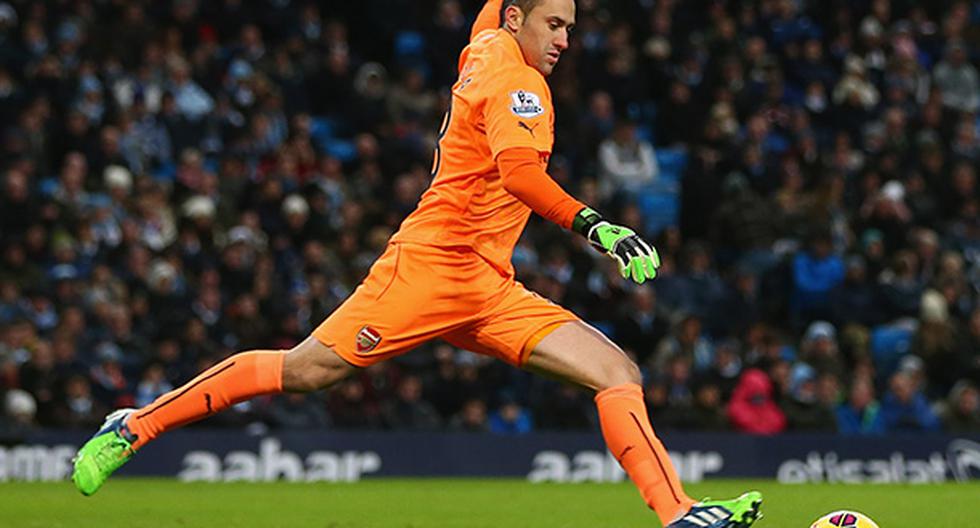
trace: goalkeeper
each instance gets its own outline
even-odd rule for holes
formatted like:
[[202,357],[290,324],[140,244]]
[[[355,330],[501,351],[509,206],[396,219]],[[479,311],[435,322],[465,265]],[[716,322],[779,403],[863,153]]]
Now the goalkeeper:
[[113,471],[159,434],[217,412],[237,402],[262,394],[316,390],[332,385],[357,369],[402,354],[429,340],[441,338],[458,347],[499,358],[517,367],[548,374],[595,391],[602,432],[612,454],[617,458],[663,524],[673,527],[747,527],[756,519],[761,498],[755,491],[732,501],[695,502],[685,494],[668,454],[652,429],[644,403],[639,370],[621,349],[571,312],[536,295],[515,280],[510,257],[532,211],[587,238],[593,247],[615,260],[624,278],[640,283],[654,278],[660,262],[656,251],[627,227],[611,224],[597,212],[566,194],[545,172],[552,147],[554,115],[549,87],[545,81],[567,46],[576,13],[573,0],[489,0],[475,21],[470,43],[462,52],[450,107],[442,125],[433,163],[433,181],[414,212],[407,218],[357,290],[304,341],[289,351],[250,351],[234,355],[142,409],[116,411],[77,455],[72,479],[82,494],[94,494]]

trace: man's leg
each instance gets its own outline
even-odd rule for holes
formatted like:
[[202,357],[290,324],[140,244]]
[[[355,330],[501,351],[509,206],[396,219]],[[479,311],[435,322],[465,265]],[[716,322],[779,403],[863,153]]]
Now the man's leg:
[[310,337],[289,351],[250,351],[234,355],[207,370],[186,384],[162,396],[142,409],[119,411],[110,415],[105,425],[82,448],[76,458],[72,478],[78,488],[83,494],[90,495],[98,490],[111,473],[127,461],[138,450],[164,432],[212,415],[236,403],[264,394],[311,391],[330,386],[345,377],[355,368],[314,337]]
[[685,494],[677,474],[665,449],[651,427],[642,394],[640,371],[625,353],[598,331],[581,322],[570,322],[560,326],[542,339],[532,351],[525,366],[530,370],[552,375],[595,391],[602,432],[610,451],[619,461],[638,488],[644,500],[658,515],[665,526],[696,502]]
[[459,284],[475,284],[486,275],[486,262],[476,254],[467,255],[419,245],[390,244],[368,274],[347,300],[313,331],[313,335],[289,351],[251,351],[233,356],[212,367],[187,384],[161,397],[143,409],[118,411],[110,415],[103,427],[82,448],[76,458],[73,479],[81,492],[87,495],[95,492],[111,473],[127,461],[135,451],[164,432],[213,414],[233,404],[262,394],[311,391],[327,387],[345,377],[357,367],[364,367],[404,353],[454,327],[464,324],[474,304],[485,296],[485,289],[474,288],[468,292],[460,291]]
[[161,396],[149,405],[133,413],[125,424],[136,437],[133,449],[138,449],[164,432],[201,419],[221,411],[232,405],[260,395],[284,392],[306,392],[328,387],[348,375],[354,367],[342,359],[332,350],[313,337],[309,337],[290,351],[251,351],[233,355],[207,370],[183,386]]
[[697,503],[684,492],[680,479],[663,445],[654,433],[643,398],[640,371],[621,349],[594,328],[580,321],[563,323],[544,337],[534,346],[524,366],[530,370],[551,375],[596,391],[595,401],[598,407],[602,432],[610,451],[618,460],[639,490],[644,500],[658,515],[663,525],[712,527],[719,526],[734,527],[749,526],[757,517],[760,498],[753,492],[733,501]]

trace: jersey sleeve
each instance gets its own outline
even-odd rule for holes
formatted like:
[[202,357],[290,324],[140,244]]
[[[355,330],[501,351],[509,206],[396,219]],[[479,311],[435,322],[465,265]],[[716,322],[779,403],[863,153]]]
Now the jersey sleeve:
[[486,30],[497,29],[500,25],[500,13],[502,6],[503,0],[487,0],[474,22],[471,31],[470,42],[480,33]]
[[545,172],[545,165],[536,151],[526,148],[513,148],[501,152],[497,159],[497,164],[505,190],[520,200],[541,216],[567,229],[571,229],[575,216],[586,206],[568,194]]
[[502,150],[518,147],[527,147],[542,152],[551,152],[553,141],[553,110],[548,86],[540,75],[532,71],[521,71],[514,73],[502,73],[500,80],[489,94],[484,107],[483,117],[485,121],[487,138],[494,160]]

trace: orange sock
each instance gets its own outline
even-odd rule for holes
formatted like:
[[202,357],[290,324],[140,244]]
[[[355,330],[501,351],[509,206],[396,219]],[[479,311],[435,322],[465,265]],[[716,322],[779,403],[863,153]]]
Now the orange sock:
[[644,500],[658,515],[665,527],[680,514],[687,511],[695,502],[685,494],[679,478],[666,450],[654,433],[649,421],[641,387],[632,382],[603,390],[596,395],[595,400],[598,407],[602,432],[610,451],[618,460],[639,490]]
[[126,423],[130,431],[138,437],[133,448],[138,449],[164,432],[218,412],[234,404],[262,394],[282,392],[282,374],[285,351],[253,351],[234,355],[205,371],[183,386],[159,397],[152,403],[130,415]]

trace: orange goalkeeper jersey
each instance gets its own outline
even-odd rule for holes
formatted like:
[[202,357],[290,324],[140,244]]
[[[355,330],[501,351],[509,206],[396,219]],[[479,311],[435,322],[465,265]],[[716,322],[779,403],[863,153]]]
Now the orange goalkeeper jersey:
[[517,41],[503,29],[481,31],[461,53],[459,78],[452,88],[451,105],[442,125],[432,167],[433,180],[416,209],[404,222],[391,241],[398,242],[413,242],[442,247],[467,247],[478,253],[503,274],[512,276],[511,255],[532,210],[505,190],[495,160],[500,151],[516,147],[528,147],[538,151],[542,164],[546,165],[552,149],[554,116],[550,91],[542,74],[525,63]]

